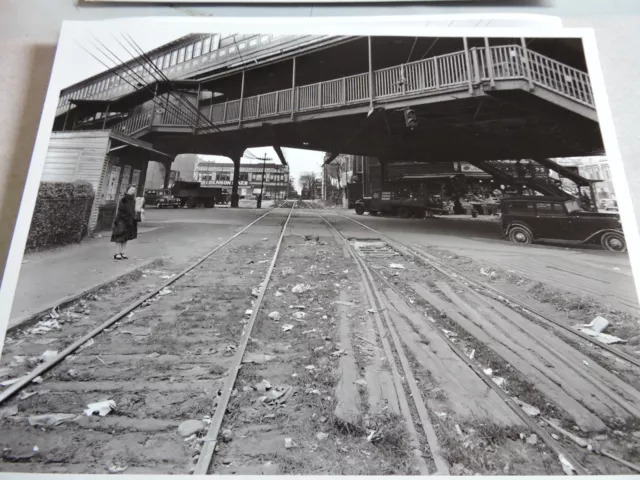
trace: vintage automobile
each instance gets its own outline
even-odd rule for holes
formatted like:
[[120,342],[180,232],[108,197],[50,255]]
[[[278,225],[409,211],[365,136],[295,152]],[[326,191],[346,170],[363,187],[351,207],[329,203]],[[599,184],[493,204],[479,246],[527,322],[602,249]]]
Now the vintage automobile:
[[180,208],[182,205],[180,199],[174,197],[172,194],[170,189],[161,189],[157,190],[146,190],[144,198],[146,205],[152,205],[158,208]]
[[522,196],[505,198],[501,202],[501,220],[503,235],[513,242],[520,244],[529,244],[539,240],[549,240],[564,241],[583,244],[592,243],[599,243],[605,250],[615,252],[625,252],[627,248],[619,216],[608,213],[588,211],[583,210],[577,200],[548,196]]

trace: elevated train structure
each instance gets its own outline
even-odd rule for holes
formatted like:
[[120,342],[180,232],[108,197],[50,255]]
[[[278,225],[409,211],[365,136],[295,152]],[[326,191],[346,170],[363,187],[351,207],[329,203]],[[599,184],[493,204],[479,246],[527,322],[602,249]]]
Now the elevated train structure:
[[[215,154],[230,157],[238,171],[241,155],[247,148],[273,146],[284,164],[283,147],[331,152],[326,162],[331,162],[340,152],[379,158],[383,179],[388,163],[409,161],[436,162],[444,159],[470,162],[506,185],[521,185],[545,195],[569,195],[562,186],[541,176],[516,175],[502,159],[529,159],[541,168],[552,170],[580,187],[591,188],[591,182],[549,159],[561,157],[596,155],[604,153],[592,89],[580,40],[570,39],[528,39],[280,36],[276,35],[189,35],[125,63],[63,91],[53,132],[100,130],[109,132],[109,151],[121,148],[120,161],[130,152],[164,164],[168,173],[174,157],[181,153]],[[232,190],[232,205],[237,205],[237,170]]]

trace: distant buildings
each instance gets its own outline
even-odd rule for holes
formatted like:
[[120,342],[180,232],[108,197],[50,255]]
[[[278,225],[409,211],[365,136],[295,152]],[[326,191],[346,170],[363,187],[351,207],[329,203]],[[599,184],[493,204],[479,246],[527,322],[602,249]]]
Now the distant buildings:
[[[259,194],[262,186],[264,184],[264,198],[284,198],[288,195],[290,182],[288,166],[272,162],[264,165],[260,162],[251,162],[241,163],[239,177],[239,192],[240,198],[250,198]],[[234,172],[234,163],[217,158],[210,160],[205,157],[198,161],[194,170],[194,181],[198,181],[204,186],[226,187],[230,193],[232,185]],[[264,172],[264,183],[263,181],[263,170]]]
[[[594,187],[597,202],[616,200],[615,190],[607,157],[572,157],[569,158],[552,159],[563,167],[574,169],[582,176],[591,180],[600,180]],[[557,178],[556,174],[552,175]]]

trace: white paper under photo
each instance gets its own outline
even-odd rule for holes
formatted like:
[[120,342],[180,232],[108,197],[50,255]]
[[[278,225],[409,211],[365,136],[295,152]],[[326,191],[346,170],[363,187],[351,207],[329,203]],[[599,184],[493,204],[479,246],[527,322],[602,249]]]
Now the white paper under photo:
[[0,472],[20,473],[102,474],[349,475],[630,475],[638,472],[640,397],[640,317],[631,259],[636,257],[636,228],[591,32],[556,29],[442,28],[338,22],[297,25],[276,21],[261,27],[203,20],[147,21],[69,25],[63,31],[1,295],[13,299],[0,364]]

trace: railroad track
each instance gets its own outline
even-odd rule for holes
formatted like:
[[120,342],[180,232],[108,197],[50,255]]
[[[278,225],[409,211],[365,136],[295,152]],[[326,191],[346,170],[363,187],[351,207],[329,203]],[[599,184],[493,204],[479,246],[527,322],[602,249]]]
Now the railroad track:
[[[27,376],[0,392],[0,420],[3,432],[0,470],[57,473],[111,473],[280,474],[378,474],[561,473],[569,470],[576,473],[631,473],[620,461],[596,456],[578,447],[540,419],[555,414],[567,429],[578,423],[550,391],[527,396],[519,363],[506,361],[492,350],[492,338],[476,338],[455,323],[473,317],[467,309],[452,311],[450,293],[459,305],[487,308],[459,277],[450,277],[404,246],[385,241],[383,235],[347,217],[317,208],[307,202],[289,202],[257,219],[207,255],[103,321],[67,323],[58,332],[14,338],[5,351]],[[581,382],[613,403],[615,416],[603,420],[594,404],[584,405],[581,419],[611,430],[616,416],[634,418],[637,395],[587,359],[596,376],[578,372]],[[104,403],[105,415],[82,415],[89,403],[114,400],[115,408]],[[531,417],[510,396],[515,394],[540,408],[542,414]],[[29,357],[60,347],[60,353],[31,369]],[[387,266],[396,258],[416,260],[395,276]],[[501,314],[502,323],[515,321],[492,300],[490,306]],[[584,358],[580,352],[563,351],[561,361]],[[576,387],[563,392],[578,405],[583,405],[572,396],[584,392]],[[430,287],[427,292],[408,289],[420,284]],[[584,423],[576,433],[594,433]],[[491,376],[482,371],[488,364],[495,370]],[[506,379],[502,389],[496,383],[500,374]],[[619,442],[629,441],[625,431]]]
[[[472,439],[474,424],[480,419],[506,431],[511,427],[526,427],[553,452],[565,469],[581,474],[630,473],[638,471],[637,438],[632,436],[640,415],[640,393],[617,372],[623,366],[634,379],[638,378],[640,362],[632,355],[597,341],[532,308],[466,276],[418,248],[395,242],[379,232],[347,216],[305,204],[344,239],[362,267],[362,274],[376,300],[371,302],[384,316],[398,356],[412,358],[410,367],[403,366],[409,385],[411,376],[424,379],[421,391],[432,418],[438,418],[437,410],[446,411],[460,423],[454,425],[442,420],[436,443],[428,442],[434,455],[441,450],[439,443],[451,444],[451,436],[446,433],[457,430],[457,437]],[[448,403],[429,398],[431,390],[440,388],[451,397]],[[411,262],[406,267],[395,271],[389,268],[389,262]],[[464,385],[446,378],[452,374],[463,379]],[[602,455],[586,453],[586,446]],[[416,401],[415,384],[411,393]],[[466,422],[468,428],[458,428]]]

